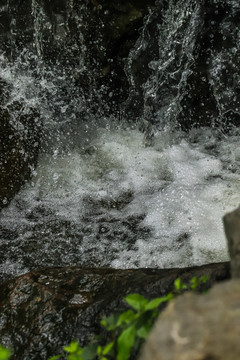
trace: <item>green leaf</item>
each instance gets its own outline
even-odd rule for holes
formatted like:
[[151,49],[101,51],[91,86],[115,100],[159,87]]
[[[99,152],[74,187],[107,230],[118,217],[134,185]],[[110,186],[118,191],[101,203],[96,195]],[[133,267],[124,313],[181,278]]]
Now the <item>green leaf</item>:
[[79,347],[78,342],[72,341],[74,342],[71,342],[67,347],[66,345],[63,349],[68,352],[70,353],[74,353],[80,351],[78,350],[83,350]]
[[210,276],[208,275],[204,275],[202,276],[201,276],[199,280],[200,280],[200,283],[205,283],[209,280]]
[[102,346],[98,345],[97,348],[97,355],[101,355],[102,353]]
[[198,277],[193,277],[190,282],[190,287],[193,291],[194,290],[199,286],[199,282],[197,278]]
[[56,360],[60,358],[62,356],[60,355],[55,355],[57,356],[53,356],[47,360]]
[[168,293],[166,297],[167,301],[171,301],[174,297],[173,293],[169,292],[171,293]]
[[85,346],[82,350],[82,351],[81,355],[83,360],[92,360],[96,358],[97,354],[97,349],[98,345],[96,344],[91,344],[87,346]]
[[137,336],[140,338],[146,339],[149,334],[150,330],[151,332],[152,326],[150,325],[145,325],[143,326],[139,329],[137,331]]
[[113,314],[108,317],[103,317],[103,318],[100,323],[101,323],[101,325],[105,327],[107,330],[111,331],[116,329],[119,316],[120,315]]
[[70,354],[67,356],[67,360],[83,360],[81,355],[80,354],[76,354],[72,353],[74,354]]
[[132,346],[133,347],[135,336],[136,331],[134,325],[132,325],[122,332],[117,341],[117,348],[118,352],[117,355],[117,360],[127,360],[129,357],[131,350]]
[[165,297],[156,298],[151,301],[145,306],[145,310],[152,310],[158,307],[161,303],[169,301],[171,299],[167,296],[163,296]]
[[123,312],[123,313],[119,315],[118,320],[116,325],[119,326],[125,323],[126,324],[127,324],[132,321],[136,318],[136,314],[133,310],[129,310],[125,312]]
[[184,289],[187,289],[187,285],[181,282],[183,281],[179,278],[177,278],[174,282],[174,286],[176,291],[179,292]]
[[114,345],[114,341],[111,342],[105,346],[102,352],[103,355],[106,355],[110,352]]
[[132,294],[125,297],[126,302],[136,310],[138,311],[143,310],[148,302],[148,300],[142,296],[138,294]]
[[7,349],[3,347],[0,345],[0,360],[8,360],[10,357],[12,353],[10,349]]

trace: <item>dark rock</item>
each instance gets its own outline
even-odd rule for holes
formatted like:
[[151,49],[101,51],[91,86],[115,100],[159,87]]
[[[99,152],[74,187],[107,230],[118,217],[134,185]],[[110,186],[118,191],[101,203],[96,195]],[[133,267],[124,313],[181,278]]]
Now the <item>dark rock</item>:
[[231,280],[231,281],[215,285],[206,295],[198,295],[191,293],[186,293],[172,301],[158,319],[143,348],[140,360],[191,360],[195,359],[202,360],[234,360],[239,358],[240,350],[240,345],[239,341],[240,333],[240,284],[239,280]]
[[[0,107],[0,167],[1,171],[0,182],[0,209],[8,204],[13,197],[19,190],[24,183],[30,178],[33,168],[36,165],[41,136],[40,131],[41,125],[40,127],[39,114],[33,109],[25,109],[23,104],[19,103],[12,104],[11,115],[7,109]],[[13,119],[15,115],[17,118]]]
[[[145,131],[152,131],[152,125],[161,128],[169,123],[186,130],[194,126],[220,126],[226,130],[230,129],[232,125],[238,125],[240,117],[238,105],[240,100],[239,79],[240,60],[238,54],[240,50],[239,32],[239,5],[237,0],[202,0],[197,2],[193,0],[178,0],[173,3],[163,0],[154,1],[118,0],[111,2],[106,0],[56,1],[43,0],[31,1],[3,0],[3,4],[0,8],[0,44],[6,55],[13,60],[18,58],[20,53],[26,57],[29,65],[35,72],[40,58],[46,66],[58,65],[59,72],[67,73],[76,89],[81,89],[79,96],[85,99],[87,105],[92,111],[126,115],[130,121],[138,121],[139,117],[145,120],[143,127]],[[30,50],[24,55],[26,49]]]
[[186,130],[195,126],[220,126],[226,130],[239,123],[239,85],[236,80],[239,76],[239,58],[237,54],[239,50],[239,23],[236,19],[240,16],[239,4],[234,0],[215,1],[203,0],[197,2],[192,0],[178,0],[173,4],[167,1],[156,1],[156,7],[145,22],[143,30],[135,46],[132,50],[126,68],[130,81],[130,95],[125,104],[125,113],[131,119],[141,117],[147,122],[161,128],[166,125],[173,124]]
[[51,268],[36,271],[23,275],[0,286],[0,305],[1,309],[0,320],[0,337],[3,345],[12,347],[14,351],[13,360],[39,360],[47,358],[62,351],[62,346],[68,343],[73,339],[77,339],[82,345],[86,344],[94,333],[99,334],[104,333],[99,324],[100,320],[104,314],[108,315],[113,312],[120,312],[127,307],[123,300],[124,296],[131,293],[140,293],[149,299],[166,294],[172,289],[174,280],[180,276],[182,280],[187,282],[194,276],[198,277],[204,274],[210,274],[209,287],[213,282],[229,278],[229,263],[219,263],[190,268],[161,270],[153,269],[124,270],[104,269],[84,269],[79,267]]
[[240,278],[240,207],[235,210],[225,215],[223,218],[224,227],[226,235],[228,242],[228,247],[231,260],[231,276],[234,278]]
[[[80,87],[91,94],[91,102],[97,102],[100,93],[102,99],[109,103],[114,109],[118,108],[119,103],[127,98],[128,81],[124,71],[124,60],[135,43],[139,35],[139,30],[143,23],[144,16],[148,13],[150,7],[154,7],[155,0],[142,1],[130,0],[118,0],[111,2],[104,0],[75,0],[71,2],[64,0],[59,1],[39,0],[35,2],[28,0],[21,1],[7,0],[0,9],[0,24],[1,30],[0,43],[6,54],[13,59],[17,58],[22,50],[27,48],[39,58],[43,59],[45,64],[53,65],[57,63],[66,69],[75,80],[76,87]],[[36,67],[34,55],[31,60]],[[94,108],[99,109],[96,103]],[[96,91],[95,98],[92,97]]]

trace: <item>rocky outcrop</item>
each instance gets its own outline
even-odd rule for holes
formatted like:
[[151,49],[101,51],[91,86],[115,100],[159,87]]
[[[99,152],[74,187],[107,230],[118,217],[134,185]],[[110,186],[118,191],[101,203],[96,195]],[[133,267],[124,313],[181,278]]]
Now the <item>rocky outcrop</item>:
[[68,343],[73,339],[77,339],[83,346],[93,334],[102,334],[102,330],[98,324],[104,314],[120,312],[127,307],[123,299],[125,295],[132,293],[139,293],[150,299],[167,293],[172,289],[174,280],[180,276],[183,281],[188,281],[194,276],[210,274],[209,287],[213,282],[229,278],[229,263],[223,263],[183,269],[169,269],[164,270],[150,269],[128,270],[100,269],[83,269],[79,267],[55,268],[50,268],[32,272],[21,276],[0,286],[0,337],[2,345],[14,348],[13,360],[45,360],[50,356],[61,352],[62,346]]
[[174,300],[170,303],[165,311],[161,314],[144,346],[139,360],[191,360],[195,359],[202,360],[234,360],[239,358],[240,350],[240,345],[239,341],[240,333],[240,284],[239,280],[231,280],[231,281],[216,285],[206,295],[196,295],[192,293],[187,293]]

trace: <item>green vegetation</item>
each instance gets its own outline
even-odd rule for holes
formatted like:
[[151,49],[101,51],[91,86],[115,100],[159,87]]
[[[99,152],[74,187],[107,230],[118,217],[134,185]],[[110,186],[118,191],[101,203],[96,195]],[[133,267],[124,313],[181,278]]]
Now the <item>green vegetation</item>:
[[12,354],[11,350],[5,348],[0,345],[0,360],[6,360],[10,359],[11,354]]
[[[114,314],[102,319],[101,324],[110,334],[109,338],[112,339],[107,344],[103,344],[103,340],[96,337],[94,341],[85,347],[81,348],[76,340],[63,348],[65,353],[51,357],[49,360],[65,359],[70,360],[107,360],[111,359],[122,360],[128,360],[131,355],[137,354],[141,344],[148,335],[159,312],[160,305],[168,302],[178,295],[187,290],[197,290],[201,288],[201,285],[206,283],[209,278],[208,276],[203,276],[199,278],[193,277],[188,285],[182,282],[180,278],[176,279],[174,283],[174,291],[165,296],[156,298],[150,301],[138,294],[132,294],[125,297],[125,301],[132,308],[118,315]],[[10,359],[11,351],[0,346],[0,360],[6,360]]]

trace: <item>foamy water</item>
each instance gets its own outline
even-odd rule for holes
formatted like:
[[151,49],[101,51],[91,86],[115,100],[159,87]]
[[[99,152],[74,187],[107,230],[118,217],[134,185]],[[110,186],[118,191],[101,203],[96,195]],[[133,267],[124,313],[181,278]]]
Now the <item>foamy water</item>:
[[227,260],[228,256],[221,216],[239,205],[240,153],[238,146],[239,135],[220,136],[206,129],[192,131],[189,135],[179,132],[162,131],[155,135],[151,146],[146,147],[144,135],[136,129],[110,129],[95,127],[88,142],[83,142],[64,152],[57,147],[52,149],[50,153],[41,155],[38,166],[30,183],[26,185],[7,208],[3,210],[0,221],[2,254],[4,253],[1,266],[1,273],[15,275],[36,267],[55,265],[111,266],[117,268],[148,267],[179,267]]

